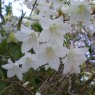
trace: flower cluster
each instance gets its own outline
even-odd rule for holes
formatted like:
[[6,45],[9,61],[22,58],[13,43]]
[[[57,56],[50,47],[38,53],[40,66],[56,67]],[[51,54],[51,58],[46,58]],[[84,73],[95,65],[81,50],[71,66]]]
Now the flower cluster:
[[[65,2],[65,0],[37,0],[37,4],[32,12],[31,19],[32,17],[33,22],[36,22],[40,24],[42,28],[42,32],[38,32],[28,27],[22,25],[20,31],[17,31],[14,35],[17,40],[21,42],[22,42],[21,48],[22,54],[23,52],[24,56],[14,62],[12,62],[11,59],[8,60],[8,64],[3,65],[2,68],[3,68],[9,71],[7,73],[8,77],[13,77],[15,74],[18,78],[18,79],[22,80],[23,74],[27,72],[30,68],[33,68],[35,70],[40,66],[47,64],[45,67],[46,69],[50,67],[51,68],[57,71],[60,65],[61,60],[60,60],[61,58],[64,65],[63,75],[64,74],[69,74],[76,73],[76,74],[80,73],[80,65],[84,62],[86,61],[85,53],[87,52],[87,48],[81,48],[75,47],[70,39],[71,43],[71,44],[70,48],[67,48],[64,44],[65,37],[64,37],[67,33],[71,33],[73,29],[71,28],[72,24],[76,24],[79,23],[89,28],[90,20],[90,11],[89,4],[83,0],[79,0],[75,1],[76,0],[70,0],[70,2],[67,0],[69,3],[69,4]],[[66,22],[66,18],[67,16],[68,20]]]

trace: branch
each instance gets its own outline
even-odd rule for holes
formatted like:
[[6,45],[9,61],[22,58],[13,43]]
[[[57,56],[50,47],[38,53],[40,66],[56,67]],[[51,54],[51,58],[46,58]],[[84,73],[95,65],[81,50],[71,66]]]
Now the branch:
[[[23,86],[19,83],[15,81],[12,81],[0,79],[0,81],[11,83],[13,84],[11,85],[15,84],[22,88],[29,93],[27,94],[29,95],[33,95],[35,94]],[[10,87],[12,85],[8,86],[9,87],[4,90],[4,91]]]
[[35,4],[34,2],[33,7],[31,11],[30,16],[31,16],[34,9],[36,5],[37,1],[38,0],[35,0]]

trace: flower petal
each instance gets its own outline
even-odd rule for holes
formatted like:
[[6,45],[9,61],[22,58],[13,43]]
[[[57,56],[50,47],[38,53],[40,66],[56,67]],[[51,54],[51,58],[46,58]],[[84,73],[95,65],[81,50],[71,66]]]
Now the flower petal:
[[53,69],[57,71],[58,71],[59,65],[60,65],[60,61],[58,57],[55,57],[54,59],[49,62],[49,66]]
[[22,53],[24,53],[28,51],[32,48],[33,48],[32,44],[27,42],[23,42],[22,45],[21,49]]
[[7,71],[7,75],[8,77],[12,77],[15,76],[15,72],[11,69]]

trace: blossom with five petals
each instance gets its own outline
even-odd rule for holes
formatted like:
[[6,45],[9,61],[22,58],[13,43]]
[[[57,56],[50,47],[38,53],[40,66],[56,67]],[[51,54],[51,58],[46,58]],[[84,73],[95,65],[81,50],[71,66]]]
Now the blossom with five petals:
[[2,68],[7,69],[5,70],[9,70],[7,72],[7,76],[10,77],[12,77],[16,75],[19,80],[22,80],[22,73],[23,73],[21,68],[20,68],[18,63],[14,63],[10,60],[12,59],[8,59],[8,64],[2,65]]
[[[24,42],[22,43],[21,49],[22,53],[24,53],[30,50],[30,49],[32,49],[32,48],[35,49],[36,46],[38,45],[38,33],[30,29],[25,28],[26,30],[23,31],[19,31],[15,34],[15,36],[17,40]],[[28,30],[28,31],[27,30]]]
[[31,68],[37,69],[36,60],[36,55],[34,54],[29,53],[25,53],[25,55],[16,62],[22,65],[22,70],[24,74],[26,72]]
[[88,3],[83,1],[84,0],[80,1],[79,0],[77,1],[72,0],[71,5],[68,11],[68,14],[69,12],[71,16],[70,21],[72,23],[76,23],[78,21],[82,22],[84,25],[88,27],[90,24],[90,11],[89,4]]
[[70,27],[68,23],[63,23],[63,18],[61,17],[59,18],[54,20],[50,20],[48,19],[47,21],[43,21],[45,20],[44,17],[42,21],[41,19],[41,23],[43,24],[41,24],[44,28],[39,37],[39,41],[42,42],[47,42],[57,45],[61,45],[62,47],[63,43],[64,37],[63,37],[66,33],[71,32],[71,25]]
[[76,74],[80,73],[80,65],[87,60],[86,59],[85,53],[87,52],[87,48],[72,48],[72,46],[70,50],[68,50],[67,57],[64,61],[63,59],[63,63],[65,60],[64,67],[64,72],[62,73],[67,74],[70,73],[68,74],[76,73]]
[[57,47],[53,45],[47,44],[42,44],[42,46],[41,44],[37,50],[36,48],[37,58],[37,64],[39,64],[39,66],[46,64],[48,64],[52,69],[57,70],[58,70],[58,68],[60,64],[60,58],[64,57],[65,56],[67,52],[67,48],[63,47]]

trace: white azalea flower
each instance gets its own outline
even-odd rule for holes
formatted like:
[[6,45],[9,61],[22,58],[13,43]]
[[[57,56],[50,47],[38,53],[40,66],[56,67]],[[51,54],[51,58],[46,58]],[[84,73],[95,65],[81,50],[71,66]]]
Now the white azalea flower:
[[35,4],[35,0],[24,0],[24,4],[31,10],[33,7],[34,2]]
[[65,1],[66,0],[52,0],[54,9],[57,9],[63,5],[64,5]]
[[35,50],[36,45],[37,47],[38,41],[38,37],[37,39],[38,34],[34,32],[31,32],[30,36],[29,34],[27,38],[28,38],[25,42],[24,40],[22,46],[21,51],[24,53],[28,51],[32,48]]
[[45,17],[45,16],[49,17],[54,11],[54,10],[50,8],[51,3],[50,2],[49,0],[38,0],[38,4],[37,8],[38,8],[40,12],[39,11],[39,16]]
[[50,8],[48,3],[47,3],[43,5],[41,4],[37,7],[40,11],[39,16],[45,17],[46,16],[50,17],[50,15],[55,11],[51,9]]
[[[38,44],[38,38],[37,37],[38,37],[38,33],[33,31],[32,29],[31,31],[27,31],[27,30],[26,31],[24,30],[24,31],[20,31],[16,33],[15,36],[17,40],[22,41],[23,43],[22,42],[21,51],[22,51],[22,53],[24,53],[30,50],[30,49],[32,49],[32,48],[34,49],[37,45]],[[25,32],[24,31],[25,31]]]
[[89,6],[87,2],[81,1],[77,0],[79,1],[74,1],[72,0],[71,7],[70,5],[70,10],[68,11],[71,15],[70,22],[72,23],[76,23],[76,21],[79,21],[83,23],[87,26],[89,26],[90,22],[90,11]]
[[51,24],[53,20],[49,19],[51,18],[47,16],[43,17],[39,16],[39,22],[44,30],[48,29]]
[[39,15],[35,14],[34,13],[31,17],[32,21],[32,23],[35,22],[39,21],[40,17]]
[[22,23],[27,26],[29,26],[27,27],[31,26],[32,22],[31,24],[31,21],[25,18],[23,18]]
[[[66,60],[65,60],[63,60],[64,65],[64,72],[62,73],[66,74],[71,73],[69,74],[76,73],[76,74],[80,73],[80,65],[87,60],[86,59],[85,53],[87,52],[87,48],[71,48],[68,53],[67,56]],[[64,63],[64,61],[65,61],[67,62]]]
[[42,95],[38,92],[37,91],[35,95]]
[[61,8],[61,12],[64,14],[68,14],[68,9],[71,7],[66,4],[64,4]]
[[37,60],[37,64],[39,64],[39,66],[43,65],[48,63],[50,67],[56,70],[58,70],[59,65],[60,63],[60,59],[58,58],[63,57],[65,56],[67,52],[67,48],[63,47],[65,48],[61,47],[56,47],[52,45],[48,44],[43,44],[39,46],[38,51],[36,48]]
[[25,55],[17,61],[17,63],[22,64],[22,70],[24,74],[26,72],[31,68],[37,69],[37,66],[35,62],[36,60],[36,55],[35,54],[25,53]]
[[[63,41],[64,37],[63,38],[64,34],[65,34],[71,31],[71,26],[70,28],[69,24],[65,23],[63,23],[63,18],[62,17],[54,20],[47,21],[47,22],[45,21],[44,23],[46,26],[46,27],[41,33],[39,37],[39,41],[44,42],[49,42],[56,45],[56,44],[61,45],[63,45]],[[45,23],[46,22],[46,25]],[[48,22],[48,24],[47,23]]]
[[7,72],[7,76],[10,77],[12,77],[16,75],[19,80],[22,80],[22,72],[21,68],[20,68],[18,63],[13,63],[9,58],[8,63],[9,64],[2,65],[2,68],[7,69],[5,70],[9,70]]
[[15,27],[17,23],[17,19],[13,18],[10,19],[13,21],[8,21],[3,25],[2,26],[4,30],[8,33],[12,32],[16,32],[17,31],[17,27]]

